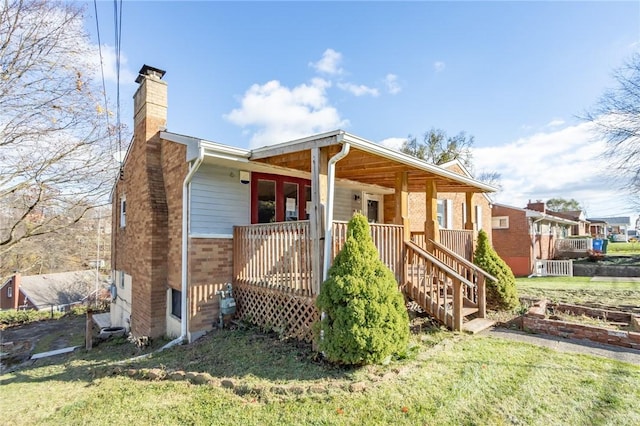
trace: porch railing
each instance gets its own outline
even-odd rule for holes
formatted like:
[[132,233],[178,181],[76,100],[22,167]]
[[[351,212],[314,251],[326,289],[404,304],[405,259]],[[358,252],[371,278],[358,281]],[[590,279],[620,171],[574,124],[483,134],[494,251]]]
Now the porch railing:
[[[402,283],[404,253],[403,236],[403,225],[379,224],[370,224],[370,230],[373,241],[378,251],[381,260],[394,274],[398,283]],[[335,257],[342,248],[346,240],[347,232],[347,222],[339,221],[334,221],[333,226],[333,252],[332,257]]]
[[563,260],[543,260],[536,260],[535,265],[535,276],[573,276],[573,259]]
[[240,283],[272,288],[301,295],[311,296],[312,291],[311,249],[308,220],[234,227],[234,275],[236,282]]
[[[473,258],[473,252],[474,230],[461,230],[439,229],[440,243],[465,259],[471,261]],[[424,232],[411,232],[411,240],[420,247],[425,248],[426,246],[426,241]]]
[[564,238],[562,239],[557,239],[555,242],[555,249],[558,251],[583,251],[585,252],[593,248],[593,238]]
[[488,279],[496,283],[497,279],[473,263],[463,258],[442,244],[433,242],[434,252],[434,256],[450,268],[451,268],[473,285],[468,285],[463,288],[463,294],[465,306],[478,309],[477,317],[481,318],[485,318],[486,314],[486,283]]
[[441,261],[434,256],[430,254],[413,242],[405,242],[407,258],[405,282],[405,293],[430,314],[450,328],[457,331],[461,330],[464,316],[464,294],[468,292],[467,288],[475,288],[474,284]]

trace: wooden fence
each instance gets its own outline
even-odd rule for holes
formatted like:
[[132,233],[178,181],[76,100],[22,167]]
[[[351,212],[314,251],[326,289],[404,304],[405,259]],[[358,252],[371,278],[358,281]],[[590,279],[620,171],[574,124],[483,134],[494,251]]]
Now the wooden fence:
[[[378,251],[381,260],[394,274],[398,283],[402,283],[403,275],[404,247],[403,240],[403,225],[377,224],[370,224],[371,235],[374,243]],[[333,258],[341,250],[346,240],[347,234],[347,222],[335,221],[333,224]]]
[[[470,230],[461,230],[439,229],[440,243],[466,260],[472,261],[473,257],[474,243],[474,231]],[[411,240],[420,247],[425,248],[426,244],[425,236],[424,232],[411,232]]]
[[236,283],[253,285],[305,296],[312,296],[311,249],[308,220],[234,227],[234,277]]

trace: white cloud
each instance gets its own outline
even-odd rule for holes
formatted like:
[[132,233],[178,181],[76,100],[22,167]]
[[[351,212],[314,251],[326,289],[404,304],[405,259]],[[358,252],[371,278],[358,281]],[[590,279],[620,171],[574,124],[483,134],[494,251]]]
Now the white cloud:
[[337,86],[341,89],[345,91],[349,92],[356,96],[360,96],[369,95],[375,97],[379,96],[379,89],[369,87],[365,85],[359,85],[351,83],[338,83]]
[[587,213],[592,216],[613,216],[627,211],[625,196],[613,182],[615,174],[601,155],[605,145],[605,141],[593,139],[593,123],[584,123],[551,132],[541,132],[528,137],[522,138],[504,146],[475,148],[473,152],[473,161],[476,170],[494,171],[501,174],[503,190],[492,196],[496,202],[523,208],[529,200],[545,200],[553,197],[574,198],[587,208]]
[[251,135],[250,143],[251,147],[269,145],[344,127],[348,125],[348,121],[341,118],[337,110],[329,104],[326,90],[331,86],[330,82],[320,78],[315,78],[308,84],[304,84],[291,88],[283,86],[276,80],[270,81],[262,85],[254,84],[246,91],[241,100],[241,106],[223,117],[234,124],[244,127],[249,127]]
[[[114,47],[103,43],[101,51],[102,51],[102,59],[104,70],[104,75],[105,81],[115,83],[117,82],[116,63],[116,55]],[[127,57],[121,51],[120,60],[120,80],[121,84],[134,84],[137,74],[130,70]],[[101,82],[100,62],[100,58],[98,45],[94,45],[92,50],[95,50],[95,55],[92,59],[98,74],[96,77]]]
[[400,149],[405,141],[406,143],[407,138],[391,137],[380,141],[379,144],[391,149],[400,150]]
[[547,127],[557,127],[562,125],[566,123],[565,122],[563,119],[553,119],[553,120],[549,122],[546,126]]
[[385,82],[387,89],[389,93],[394,95],[400,92],[402,89],[399,83],[398,84],[398,79],[397,75],[389,73],[390,74],[387,74],[385,78]]
[[446,64],[444,62],[440,61],[436,61],[433,65],[434,69],[436,72],[440,72],[442,71],[446,68]]
[[313,63],[309,63],[309,66],[313,67],[316,71],[327,74],[332,75],[338,75],[343,73],[343,69],[339,66],[342,60],[342,54],[330,48],[328,48],[323,54],[322,58],[317,62]]

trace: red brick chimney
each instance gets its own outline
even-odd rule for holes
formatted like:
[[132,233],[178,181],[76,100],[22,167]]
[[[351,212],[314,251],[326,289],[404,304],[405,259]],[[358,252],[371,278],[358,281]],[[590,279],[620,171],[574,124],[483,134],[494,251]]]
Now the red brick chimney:
[[13,297],[14,309],[18,310],[19,304],[20,294],[19,290],[21,281],[21,274],[20,272],[16,272],[12,279],[13,291]]
[[546,212],[546,206],[544,202],[540,200],[535,201],[533,204],[530,200],[525,208],[531,210],[538,211],[544,213]]

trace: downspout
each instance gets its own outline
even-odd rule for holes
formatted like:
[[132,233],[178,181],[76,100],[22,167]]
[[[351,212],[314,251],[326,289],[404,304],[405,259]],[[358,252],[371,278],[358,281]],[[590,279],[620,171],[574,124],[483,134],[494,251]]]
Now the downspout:
[[327,278],[332,247],[332,228],[335,188],[335,164],[342,159],[347,156],[350,150],[350,143],[343,143],[342,150],[331,158],[328,163],[328,184],[327,205],[325,213],[325,228],[323,279]]
[[203,161],[205,152],[203,147],[200,147],[199,154],[191,166],[183,182],[182,201],[182,234],[181,285],[181,335],[176,339],[168,343],[160,349],[162,350],[183,342],[187,339],[188,329],[188,296],[188,267],[188,238],[189,210],[188,206],[189,200],[189,187],[192,179],[199,167]]
[[535,248],[535,237],[536,239],[535,230],[535,224],[544,220],[545,218],[543,217],[536,220],[531,220],[530,231],[532,236],[531,237],[531,260],[534,267],[534,271],[526,278],[532,278],[530,277],[536,276],[535,263],[535,254],[534,256]]

